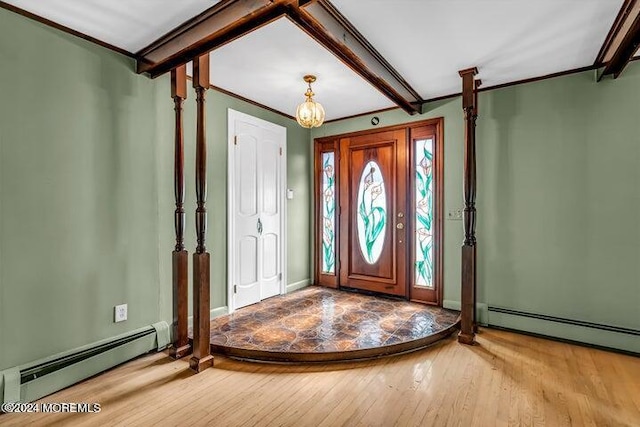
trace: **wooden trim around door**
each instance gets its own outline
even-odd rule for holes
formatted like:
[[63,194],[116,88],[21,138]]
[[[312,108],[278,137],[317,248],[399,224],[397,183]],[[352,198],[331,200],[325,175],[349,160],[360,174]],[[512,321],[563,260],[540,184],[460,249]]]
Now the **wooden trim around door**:
[[[410,256],[406,266],[408,285],[405,297],[413,301],[441,306],[443,301],[444,273],[444,117],[431,119],[318,138],[314,139],[314,187],[315,203],[314,210],[315,254],[313,262],[315,269],[315,284],[340,289],[340,245],[336,245],[336,275],[321,274],[322,214],[321,176],[322,172],[321,153],[331,151],[335,152],[336,186],[335,199],[339,200],[342,184],[340,180],[340,152],[339,141],[342,139],[403,129],[407,131],[406,143],[409,149],[410,166],[407,170],[409,200],[406,221],[408,236],[407,244],[411,245]],[[425,136],[433,136],[435,145],[434,150],[434,218],[435,226],[433,239],[435,248],[434,255],[434,278],[435,290],[429,293],[413,291],[415,254],[415,203],[414,199],[415,189],[415,156],[413,142],[417,139]],[[336,240],[339,241],[338,234],[340,230],[340,210],[336,207]]]
[[[409,183],[410,198],[408,211],[411,212],[411,218],[407,218],[411,237],[410,241],[411,247],[410,257],[409,290],[409,299],[412,301],[441,306],[443,301],[444,271],[444,241],[443,237],[444,231],[444,145],[443,120],[441,119],[436,122],[428,125],[410,128],[409,133],[410,154]],[[433,235],[432,239],[434,247],[434,277],[434,289],[415,286],[415,268],[411,268],[416,261],[416,250],[415,237],[417,233],[415,214],[417,208],[415,200],[416,186],[415,176],[416,170],[416,155],[414,147],[416,140],[433,138],[434,144],[433,168],[434,218]]]

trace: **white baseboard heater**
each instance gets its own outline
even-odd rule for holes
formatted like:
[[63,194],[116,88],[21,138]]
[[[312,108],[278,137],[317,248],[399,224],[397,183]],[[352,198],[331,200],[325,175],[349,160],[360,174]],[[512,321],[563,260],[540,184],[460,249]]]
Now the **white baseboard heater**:
[[26,402],[33,401],[67,387],[141,355],[155,350],[159,351],[165,348],[170,342],[169,325],[165,322],[161,322],[112,338],[94,343],[69,352],[63,353],[0,372],[0,402]]

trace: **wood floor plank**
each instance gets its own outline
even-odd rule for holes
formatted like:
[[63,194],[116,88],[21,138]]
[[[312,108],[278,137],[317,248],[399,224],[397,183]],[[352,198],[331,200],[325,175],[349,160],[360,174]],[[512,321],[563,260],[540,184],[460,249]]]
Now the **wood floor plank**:
[[379,361],[369,362],[367,368],[368,372],[364,376],[364,369],[353,369],[354,376],[347,381],[342,383],[340,388],[343,392],[341,397],[334,406],[332,411],[328,413],[326,417],[318,424],[318,427],[330,427],[336,425],[342,420],[346,419],[351,414],[353,414],[354,409],[362,407],[362,403],[366,400],[367,396],[363,393],[355,392],[349,392],[349,390],[367,390],[374,379],[386,365],[378,362]]
[[415,398],[416,402],[410,402],[409,406],[415,406],[415,410],[409,409],[406,412],[413,412],[412,417],[401,416],[396,425],[427,425],[436,423],[437,412],[436,408],[441,407],[444,396],[443,389],[448,386],[449,370],[454,363],[455,356],[455,352],[464,350],[454,345],[455,341],[455,336],[437,345],[442,346],[440,351],[429,367],[427,381],[422,381],[418,389],[420,394]]
[[129,426],[170,425],[261,426],[444,426],[448,425],[477,426],[622,426],[637,427],[640,423],[640,358],[556,342],[497,330],[481,329],[477,345],[471,347],[458,344],[453,336],[425,350],[400,356],[363,362],[309,365],[274,365],[251,363],[216,356],[216,367],[195,375],[189,370],[187,361],[170,361],[164,353],[147,355],[47,397],[42,402],[95,402],[101,404],[102,412],[90,414],[0,414],[0,425]]
[[[298,418],[295,411],[292,417],[288,417],[288,414],[281,412],[277,418],[271,420],[270,425],[278,425],[278,420],[286,417],[290,419],[293,426],[298,421],[316,425],[322,425],[328,417],[345,397],[349,395],[348,390],[350,385],[358,388],[357,380],[354,374],[357,369],[355,369],[350,372],[335,371],[331,376],[327,376],[321,383],[319,378],[314,378],[313,382],[303,389],[301,394],[307,396],[307,399],[302,401],[297,412]],[[315,387],[315,392],[311,391]]]

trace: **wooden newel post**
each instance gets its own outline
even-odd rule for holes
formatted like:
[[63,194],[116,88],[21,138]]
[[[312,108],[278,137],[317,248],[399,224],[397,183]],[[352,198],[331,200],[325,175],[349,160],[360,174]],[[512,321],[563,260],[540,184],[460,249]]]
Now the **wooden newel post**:
[[174,184],[175,206],[174,221],[176,240],[175,248],[172,254],[173,284],[173,347],[170,352],[170,356],[176,359],[182,358],[191,352],[191,347],[188,338],[188,253],[185,249],[184,244],[185,219],[184,200],[185,187],[184,180],[184,146],[182,105],[187,96],[186,73],[186,66],[181,66],[171,71],[171,95],[174,101],[175,119]]
[[476,216],[475,202],[476,198],[476,162],[475,125],[477,114],[476,104],[477,100],[477,95],[474,77],[478,72],[475,67],[458,72],[462,78],[462,100],[465,124],[464,157],[463,185],[464,199],[464,240],[462,249],[461,300],[461,328],[458,338],[458,342],[466,344],[473,344],[475,340],[476,268],[476,238],[475,234]]
[[193,355],[190,361],[190,366],[194,371],[199,372],[213,366],[213,358],[210,353],[210,255],[206,251],[206,235],[207,215],[206,211],[207,181],[206,122],[205,99],[206,91],[209,87],[209,55],[205,54],[193,60],[193,85],[196,91],[197,113],[196,148],[196,197],[197,201],[196,218],[196,228],[197,246],[196,251],[193,255]]
[[[478,95],[479,89],[482,84],[482,80],[476,79],[474,87],[474,111],[473,118],[474,152],[474,160],[475,156],[476,125],[479,112],[478,105]],[[474,276],[473,284],[474,288],[473,293],[473,305],[474,309],[473,312],[474,332],[477,333],[478,331],[477,299],[477,271],[474,271]],[[474,218],[473,227],[473,237],[475,243],[475,224],[476,222]],[[474,199],[474,217],[475,215],[475,197]],[[476,264],[476,259],[474,255],[474,267]],[[474,162],[474,174],[475,172],[475,160]]]

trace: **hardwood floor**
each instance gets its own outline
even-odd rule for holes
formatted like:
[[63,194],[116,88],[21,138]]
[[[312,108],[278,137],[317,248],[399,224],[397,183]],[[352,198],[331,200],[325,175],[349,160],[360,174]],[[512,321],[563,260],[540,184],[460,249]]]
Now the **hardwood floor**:
[[439,426],[450,425],[473,426],[532,425],[561,426],[640,426],[640,358],[555,342],[497,330],[481,329],[476,347],[460,345],[451,337],[425,350],[400,356],[363,362],[313,365],[270,365],[241,362],[216,356],[215,367],[195,376],[188,370],[188,361],[172,361],[162,353],[145,356],[43,399],[48,402],[99,402],[102,409],[98,414],[8,414],[0,415],[0,425],[115,425],[316,426],[356,425],[371,426]]

